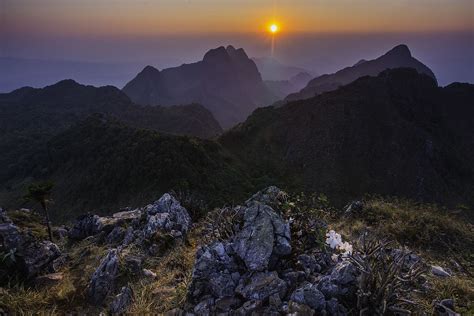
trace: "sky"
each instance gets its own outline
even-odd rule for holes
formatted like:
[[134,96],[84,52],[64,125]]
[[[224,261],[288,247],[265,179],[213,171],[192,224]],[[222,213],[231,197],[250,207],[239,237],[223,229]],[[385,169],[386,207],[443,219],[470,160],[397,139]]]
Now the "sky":
[[221,45],[232,44],[243,48],[252,56],[264,56],[269,54],[270,36],[267,31],[269,23],[276,21],[282,30],[276,37],[275,57],[285,63],[306,68],[317,73],[331,72],[352,64],[363,58],[368,59],[376,57],[397,44],[407,43],[415,56],[434,69],[442,84],[454,81],[474,81],[474,0],[468,0],[217,0],[0,0],[0,57],[17,57],[21,58],[131,63],[139,67],[149,64],[162,68],[199,60],[208,49]]

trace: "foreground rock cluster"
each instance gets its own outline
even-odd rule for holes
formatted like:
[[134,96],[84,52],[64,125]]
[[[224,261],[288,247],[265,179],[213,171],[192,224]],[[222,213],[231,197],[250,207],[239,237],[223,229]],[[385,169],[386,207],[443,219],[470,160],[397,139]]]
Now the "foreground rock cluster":
[[357,269],[348,261],[334,263],[324,254],[303,253],[298,255],[296,262],[292,256],[291,233],[290,224],[284,220],[277,210],[268,205],[275,203],[280,191],[276,188],[271,187],[265,191],[256,194],[242,206],[235,209],[242,219],[242,227],[231,239],[217,241],[202,247],[198,250],[191,283],[188,293],[187,311],[198,315],[223,313],[234,315],[265,314],[274,315],[292,313],[304,315],[344,315],[348,312],[341,302],[353,299],[356,289]]
[[[317,222],[302,226],[290,216],[282,214],[282,201],[286,199],[286,194],[274,186],[255,194],[241,206],[219,210],[226,211],[227,217],[214,218],[194,226],[198,232],[203,226],[206,243],[198,246],[190,282],[187,288],[185,302],[180,308],[168,311],[167,315],[352,315],[359,310],[362,291],[364,276],[356,262],[322,246],[317,246],[304,236],[304,229],[320,229],[326,233],[328,227]],[[161,271],[152,271],[145,268],[147,260],[152,260],[168,252],[173,252],[177,244],[186,242],[192,223],[189,213],[171,194],[165,194],[158,200],[142,208],[122,210],[110,216],[87,214],[78,218],[70,228],[65,227],[54,230],[63,243],[75,245],[99,245],[102,250],[97,264],[87,277],[87,284],[81,292],[90,305],[113,314],[127,313],[136,298],[130,280],[153,281]],[[38,240],[30,232],[22,230],[12,222],[4,211],[0,208],[0,231],[1,251],[14,259],[10,268],[0,270],[2,279],[6,279],[8,273],[21,275],[26,282],[31,282],[40,287],[58,282],[62,278],[61,267],[71,263],[67,253],[61,253],[57,245],[50,241]],[[453,302],[449,300],[436,301],[435,310],[438,315],[456,315]],[[345,207],[344,217],[355,216],[364,210],[363,202],[355,201]],[[403,257],[403,269],[408,270],[422,259],[418,256],[411,254]],[[431,266],[431,274],[441,278],[451,277],[451,271],[445,271],[442,267]],[[405,253],[400,249],[386,249],[392,258],[400,258]]]
[[[191,219],[186,209],[173,197],[169,194],[164,194],[159,200],[142,208],[133,210],[127,210],[114,214],[110,217],[104,217],[88,214],[78,219],[68,235],[72,239],[79,240],[92,236],[102,234],[103,239],[111,248],[93,274],[87,288],[87,297],[90,303],[97,305],[102,305],[108,296],[116,292],[119,285],[117,281],[120,265],[129,270],[132,274],[148,276],[154,273],[141,267],[146,255],[156,255],[158,245],[150,241],[156,233],[166,234],[174,239],[180,239],[185,236],[191,225]],[[112,313],[120,313],[125,312],[128,306],[133,300],[133,294],[130,288],[125,285],[111,303],[109,308]],[[138,256],[127,253],[126,248],[132,245],[143,250]]]
[[13,271],[17,271],[26,279],[31,279],[44,272],[51,273],[56,272],[60,265],[62,260],[60,251],[57,245],[49,241],[39,241],[27,232],[23,232],[9,219],[4,210],[0,208],[0,239],[2,242],[2,247],[7,254],[10,261],[11,262],[7,263],[7,256],[3,259],[2,264],[7,265],[6,269],[0,271],[5,275],[0,275],[0,279],[8,278]]

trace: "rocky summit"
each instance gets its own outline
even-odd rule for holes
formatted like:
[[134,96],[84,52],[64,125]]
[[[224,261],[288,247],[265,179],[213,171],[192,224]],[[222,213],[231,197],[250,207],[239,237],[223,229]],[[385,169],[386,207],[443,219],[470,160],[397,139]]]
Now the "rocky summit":
[[[210,211],[206,216],[193,221],[187,208],[172,194],[166,193],[153,203],[135,209],[125,208],[109,216],[87,214],[78,218],[70,226],[54,227],[55,243],[44,240],[45,234],[35,225],[36,213],[26,209],[13,212],[0,211],[1,250],[4,258],[0,267],[2,282],[18,277],[29,288],[3,290],[0,306],[4,312],[22,310],[20,305],[37,304],[34,310],[43,311],[53,304],[59,312],[96,314],[106,312],[114,315],[123,314],[161,313],[168,315],[355,315],[407,314],[426,310],[424,300],[436,298],[430,310],[437,315],[455,315],[458,308],[466,308],[464,299],[454,302],[437,290],[438,284],[447,284],[468,273],[464,266],[449,264],[435,257],[436,252],[430,252],[422,257],[403,245],[387,243],[381,236],[390,236],[387,223],[378,230],[367,226],[371,218],[385,219],[376,213],[394,206],[390,201],[360,200],[350,202],[340,211],[333,209],[320,197],[292,196],[276,187],[272,186],[254,194],[239,206],[218,208]],[[329,226],[348,232],[355,222],[367,227],[359,240],[351,234],[343,235],[331,230]],[[15,297],[29,291],[43,298],[41,302],[27,302]],[[392,219],[407,220],[400,204],[392,214]],[[455,229],[441,215],[438,230]],[[458,230],[457,236],[469,245],[473,242],[472,236]],[[418,217],[426,211],[418,211]]]

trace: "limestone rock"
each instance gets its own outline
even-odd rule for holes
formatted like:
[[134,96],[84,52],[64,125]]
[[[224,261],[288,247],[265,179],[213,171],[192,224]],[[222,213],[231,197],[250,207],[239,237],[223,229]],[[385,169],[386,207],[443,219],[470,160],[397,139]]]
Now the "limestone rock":
[[252,276],[248,278],[249,282],[248,284],[244,284],[244,282],[241,282],[235,291],[248,300],[264,300],[274,294],[278,294],[280,297],[284,297],[286,293],[287,289],[287,285],[283,280],[279,278],[277,273],[274,271],[270,272],[261,272],[253,274]]
[[121,288],[121,292],[115,297],[110,306],[110,312],[113,314],[121,314],[125,313],[130,304],[132,303],[133,299],[133,293],[130,287],[126,286]]
[[351,262],[347,261],[343,261],[336,264],[336,265],[332,270],[331,274],[323,277],[319,282],[317,286],[320,291],[328,298],[346,296],[355,294],[356,288],[356,284],[358,273],[357,269]]
[[88,286],[87,293],[88,298],[91,303],[97,305],[101,305],[105,299],[113,289],[115,286],[115,280],[118,274],[119,262],[118,251],[115,249],[110,249],[108,253],[102,260],[99,266],[95,271],[92,276]]
[[234,249],[238,256],[243,260],[250,271],[262,271],[267,269],[272,253],[276,255],[288,255],[291,251],[291,240],[289,224],[284,222],[282,218],[274,212],[272,208],[268,206],[260,204],[254,204],[246,209],[244,217],[244,226],[234,239]]
[[99,216],[91,214],[87,214],[78,218],[72,228],[69,232],[69,238],[77,240],[81,240],[89,236],[92,236],[100,232],[103,228],[103,224]]
[[309,307],[317,312],[322,312],[326,307],[326,303],[325,298],[322,292],[318,290],[316,286],[310,283],[306,283],[306,284],[299,288],[294,291],[290,297],[291,301],[309,306]]
[[440,266],[432,265],[431,267],[431,271],[433,275],[440,277],[451,277],[451,274],[447,271],[441,267]]
[[148,215],[147,223],[144,231],[146,236],[151,236],[158,230],[163,230],[169,232],[173,230],[181,232],[182,235],[185,235],[189,229],[191,224],[191,218],[185,208],[181,206],[179,202],[173,197],[170,194],[166,193],[157,201],[144,208]]

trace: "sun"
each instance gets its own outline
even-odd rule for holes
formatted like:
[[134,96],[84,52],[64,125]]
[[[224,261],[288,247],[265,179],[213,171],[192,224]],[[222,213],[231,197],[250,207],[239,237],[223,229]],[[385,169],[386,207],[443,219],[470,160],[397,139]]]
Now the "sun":
[[274,23],[270,25],[269,30],[271,33],[275,33],[278,32],[279,28],[280,27],[276,24]]

